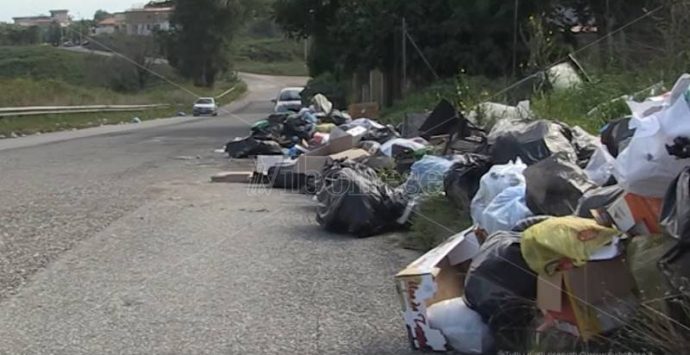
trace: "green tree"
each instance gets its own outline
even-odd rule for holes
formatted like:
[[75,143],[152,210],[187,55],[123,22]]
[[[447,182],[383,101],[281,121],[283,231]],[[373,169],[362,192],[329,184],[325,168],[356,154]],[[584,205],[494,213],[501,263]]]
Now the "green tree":
[[63,30],[59,23],[55,21],[50,24],[50,25],[47,32],[47,42],[53,45],[54,46],[58,46],[62,44],[63,34]]
[[230,55],[231,43],[234,35],[244,21],[251,6],[251,0],[177,0],[175,4],[176,8],[171,19],[172,33],[166,36],[165,45],[171,64],[175,66],[181,74],[194,80],[195,85],[202,86],[213,86],[218,74],[230,69]]
[[96,11],[94,15],[93,20],[97,23],[103,20],[112,16],[112,14],[104,10],[100,9]]

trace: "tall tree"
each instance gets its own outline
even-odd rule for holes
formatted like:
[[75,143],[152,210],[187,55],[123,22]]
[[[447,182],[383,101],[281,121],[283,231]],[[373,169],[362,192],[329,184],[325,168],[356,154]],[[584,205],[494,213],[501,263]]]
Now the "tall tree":
[[96,23],[100,22],[101,21],[112,16],[112,14],[104,10],[100,9],[96,11],[93,18]]
[[242,23],[248,11],[251,0],[176,0],[175,5],[175,11],[171,19],[172,33],[168,35],[167,51],[170,55],[171,62],[183,75],[193,79],[197,86],[213,86],[218,74],[230,68],[229,55],[232,40],[234,35]]

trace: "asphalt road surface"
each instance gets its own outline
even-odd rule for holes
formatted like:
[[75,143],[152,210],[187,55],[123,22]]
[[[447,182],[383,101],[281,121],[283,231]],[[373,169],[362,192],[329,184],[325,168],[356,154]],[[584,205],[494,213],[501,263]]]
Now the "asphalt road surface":
[[270,99],[283,86],[303,84],[305,79],[244,75],[251,93],[226,109],[230,112],[217,118],[179,118],[0,141],[0,354],[404,354],[409,352],[392,275],[417,256],[398,247],[395,235],[361,239],[324,233],[314,221],[314,202],[306,196],[236,184],[209,184],[211,173],[252,165],[242,161],[230,161],[213,151],[233,137],[246,135],[248,126],[271,111]]

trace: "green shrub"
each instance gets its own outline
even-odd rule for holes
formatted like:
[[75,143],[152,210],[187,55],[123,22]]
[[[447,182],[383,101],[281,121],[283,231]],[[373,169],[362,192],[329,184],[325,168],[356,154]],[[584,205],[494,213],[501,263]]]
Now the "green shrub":
[[442,194],[427,195],[420,203],[417,212],[413,216],[411,222],[411,232],[406,234],[402,243],[403,247],[416,250],[425,251],[432,249],[453,235],[462,231],[470,227],[472,223],[469,216],[458,211],[450,201]]
[[332,73],[326,73],[310,80],[309,81],[301,95],[303,102],[308,103],[310,102],[311,98],[317,94],[322,94],[328,98],[333,103],[334,107],[341,110],[347,108],[347,93],[345,87],[342,82],[339,82]]

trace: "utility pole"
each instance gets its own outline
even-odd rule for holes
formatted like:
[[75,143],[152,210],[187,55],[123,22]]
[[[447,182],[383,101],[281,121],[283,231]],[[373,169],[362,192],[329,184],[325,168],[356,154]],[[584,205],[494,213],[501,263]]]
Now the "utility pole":
[[406,20],[403,16],[402,23],[402,80],[402,91],[401,89],[402,94],[405,94],[407,90],[407,27]]
[[513,45],[512,76],[516,78],[517,72],[517,50],[518,34],[519,4],[519,0],[515,0],[514,17],[514,28]]

